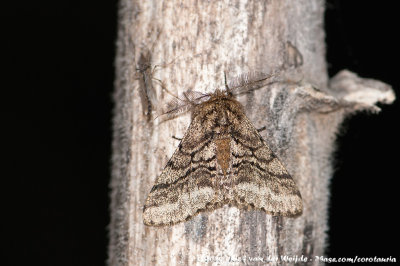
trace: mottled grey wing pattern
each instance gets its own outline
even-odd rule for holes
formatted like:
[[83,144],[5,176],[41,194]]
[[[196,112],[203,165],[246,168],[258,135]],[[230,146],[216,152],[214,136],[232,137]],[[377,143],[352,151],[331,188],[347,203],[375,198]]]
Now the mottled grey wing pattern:
[[234,187],[234,193],[235,203],[239,208],[252,209],[260,209],[272,215],[295,216],[302,213],[302,201],[300,193],[295,183],[283,165],[266,144],[248,118],[244,114],[239,123],[231,123],[238,126],[234,131],[238,133],[233,136],[233,140],[231,145],[232,157],[232,175]]
[[239,101],[217,93],[210,100],[199,105],[193,112],[193,119],[189,127],[177,149],[158,178],[149,194],[144,207],[143,216],[144,223],[148,225],[169,225],[184,221],[204,210],[211,210],[226,204],[234,205],[240,208],[262,210],[273,215],[294,216],[302,213],[302,201],[298,188],[282,164],[262,139],[258,132],[245,115]]
[[144,207],[143,218],[145,224],[150,225],[166,225],[173,224],[184,221],[195,215],[202,210],[213,209],[221,200],[219,193],[215,190],[216,166],[215,144],[212,140],[212,136],[206,133],[206,128],[203,122],[199,121],[200,117],[195,117],[189,127],[177,149],[158,178],[156,179],[155,184],[149,194]]

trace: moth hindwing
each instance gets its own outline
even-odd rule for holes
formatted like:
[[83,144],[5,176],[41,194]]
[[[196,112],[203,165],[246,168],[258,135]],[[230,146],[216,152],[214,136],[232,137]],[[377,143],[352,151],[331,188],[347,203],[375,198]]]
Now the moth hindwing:
[[155,226],[170,225],[184,221],[203,211],[213,210],[227,204],[240,208],[262,210],[271,215],[294,216],[302,214],[302,201],[300,193],[295,183],[283,165],[264,141],[256,129],[245,115],[242,105],[234,99],[228,88],[223,91],[217,90],[208,96],[204,102],[196,103],[192,108],[192,121],[177,149],[156,181],[148,196],[143,209],[143,219],[145,224]]

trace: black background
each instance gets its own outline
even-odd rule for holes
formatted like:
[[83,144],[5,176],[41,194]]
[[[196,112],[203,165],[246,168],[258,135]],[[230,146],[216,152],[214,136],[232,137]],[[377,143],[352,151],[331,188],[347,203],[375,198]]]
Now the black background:
[[[113,88],[117,9],[117,1],[39,1],[26,1],[11,4],[1,12],[3,59],[1,104],[3,169],[2,174],[2,219],[7,224],[1,228],[1,241],[8,247],[1,260],[8,265],[25,265],[37,263],[41,265],[103,265],[107,257],[107,226],[109,222],[108,184],[110,177],[111,116],[112,108],[111,95]],[[328,257],[362,256],[367,257],[398,256],[398,246],[392,243],[399,239],[398,218],[398,169],[399,131],[398,126],[399,105],[397,101],[393,105],[381,106],[383,110],[379,115],[360,113],[346,120],[338,137],[335,159],[335,173],[332,181],[329,228]],[[345,68],[349,69],[364,77],[376,78],[392,85],[395,91],[399,93],[400,80],[398,72],[399,53],[397,4],[392,2],[331,0],[327,4],[326,24],[327,54],[330,76]]]

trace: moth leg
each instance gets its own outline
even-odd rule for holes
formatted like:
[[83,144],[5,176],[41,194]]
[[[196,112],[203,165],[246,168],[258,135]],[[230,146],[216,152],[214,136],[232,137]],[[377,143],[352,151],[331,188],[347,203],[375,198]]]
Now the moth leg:
[[256,130],[259,132],[263,132],[262,131],[266,130],[266,126],[264,126]]
[[179,138],[173,135],[172,137],[173,139],[181,141],[182,139],[183,138]]

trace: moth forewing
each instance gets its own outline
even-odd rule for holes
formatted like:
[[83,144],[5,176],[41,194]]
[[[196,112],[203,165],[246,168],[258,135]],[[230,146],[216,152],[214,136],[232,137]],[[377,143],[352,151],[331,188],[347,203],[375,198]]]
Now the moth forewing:
[[158,226],[175,224],[189,219],[200,212],[215,209],[227,204],[240,208],[262,210],[271,215],[294,216],[302,213],[302,202],[300,193],[295,183],[283,165],[266,144],[256,129],[245,115],[241,104],[235,100],[229,91],[216,90],[213,94],[206,95],[203,102],[188,98],[188,104],[192,104],[192,120],[190,125],[177,149],[156,181],[147,199],[144,207],[143,218],[145,224]]

